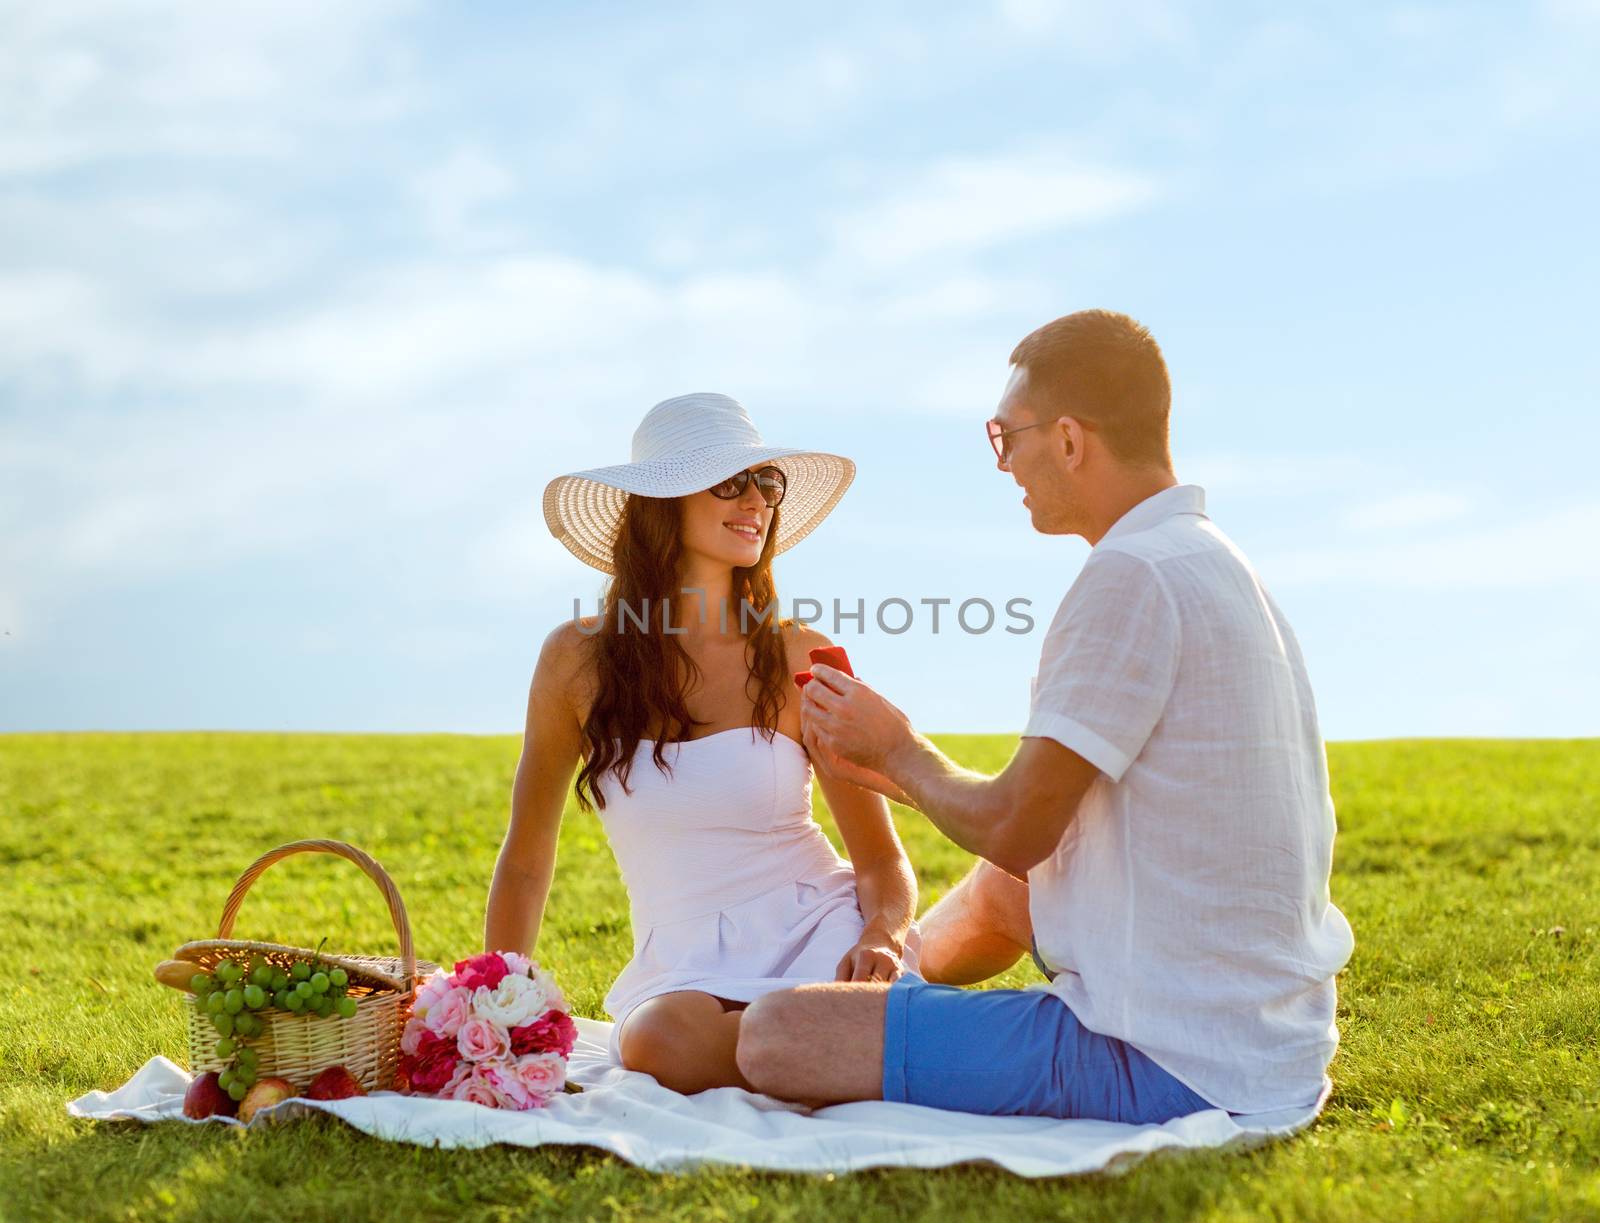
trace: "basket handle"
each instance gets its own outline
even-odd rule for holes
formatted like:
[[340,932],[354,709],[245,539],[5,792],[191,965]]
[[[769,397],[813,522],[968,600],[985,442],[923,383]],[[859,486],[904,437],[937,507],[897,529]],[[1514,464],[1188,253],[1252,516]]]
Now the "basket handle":
[[313,852],[328,853],[345,858],[359,866],[377,885],[384,896],[398,938],[404,979],[408,986],[415,981],[415,961],[413,939],[406,908],[397,888],[390,876],[372,857],[356,847],[342,841],[322,839],[309,839],[284,844],[263,854],[244,871],[227,898],[218,929],[218,939],[230,938],[238,911],[251,886],[268,867],[285,858],[301,853]]

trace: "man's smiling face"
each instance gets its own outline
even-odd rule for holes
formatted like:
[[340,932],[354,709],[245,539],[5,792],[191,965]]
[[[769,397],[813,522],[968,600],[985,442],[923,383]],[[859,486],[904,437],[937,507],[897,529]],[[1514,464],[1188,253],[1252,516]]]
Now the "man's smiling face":
[[1024,430],[1003,438],[1004,457],[996,461],[1000,470],[1007,472],[1024,492],[1024,502],[1035,530],[1047,534],[1069,534],[1079,529],[1082,516],[1072,485],[1081,464],[1073,444],[1069,422],[1051,419],[1050,411],[1038,411],[1030,400],[1027,367],[1015,365],[994,417],[1004,430]]

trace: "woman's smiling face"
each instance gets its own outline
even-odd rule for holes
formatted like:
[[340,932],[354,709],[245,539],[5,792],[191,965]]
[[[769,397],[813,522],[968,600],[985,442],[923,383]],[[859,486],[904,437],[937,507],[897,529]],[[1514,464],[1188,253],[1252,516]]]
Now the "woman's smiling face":
[[771,463],[760,463],[748,469],[752,475],[743,492],[730,499],[721,498],[707,490],[683,497],[682,544],[684,550],[735,567],[752,567],[760,558],[775,511],[766,502],[754,474],[772,468]]

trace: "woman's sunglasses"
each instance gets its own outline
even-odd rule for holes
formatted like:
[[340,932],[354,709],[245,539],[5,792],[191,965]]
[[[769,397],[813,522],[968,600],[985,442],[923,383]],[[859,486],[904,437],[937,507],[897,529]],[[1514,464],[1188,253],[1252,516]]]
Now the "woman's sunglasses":
[[782,501],[786,491],[786,477],[781,469],[774,466],[766,466],[755,472],[743,470],[707,490],[718,498],[732,500],[743,494],[753,478],[767,506],[775,509]]

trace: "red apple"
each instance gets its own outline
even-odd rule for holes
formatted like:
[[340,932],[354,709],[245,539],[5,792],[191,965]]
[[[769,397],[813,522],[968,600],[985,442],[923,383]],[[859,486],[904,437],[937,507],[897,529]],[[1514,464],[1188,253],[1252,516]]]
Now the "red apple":
[[207,1072],[194,1078],[185,1095],[183,1110],[185,1116],[192,1119],[202,1119],[218,1114],[233,1116],[237,1110],[236,1102],[219,1086],[219,1076],[217,1072]]
[[316,1076],[303,1094],[305,1098],[313,1100],[335,1100],[366,1095],[366,1091],[355,1077],[342,1065],[335,1065],[325,1069]]
[[259,1110],[277,1104],[296,1095],[294,1088],[290,1082],[280,1077],[270,1077],[259,1080],[252,1086],[239,1104],[238,1119],[248,1125]]

